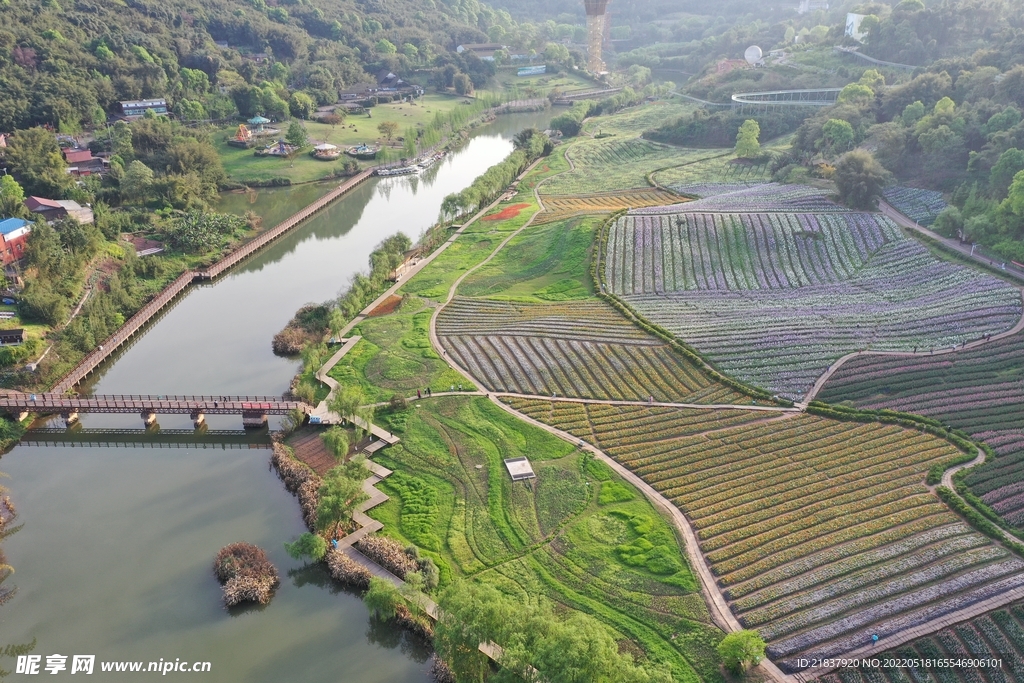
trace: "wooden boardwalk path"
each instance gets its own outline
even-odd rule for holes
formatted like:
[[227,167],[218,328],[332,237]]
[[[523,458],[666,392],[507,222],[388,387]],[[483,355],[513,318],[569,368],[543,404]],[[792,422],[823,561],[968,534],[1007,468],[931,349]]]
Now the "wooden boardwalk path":
[[75,367],[53,386],[52,393],[63,394],[68,392],[92,372],[112,354],[137,334],[144,326],[194,282],[200,282],[212,280],[251,256],[339,198],[374,174],[376,169],[369,169],[348,180],[324,196],[304,208],[270,230],[263,233],[242,245],[211,266],[198,271],[188,271],[179,276],[96,348],[82,359]]

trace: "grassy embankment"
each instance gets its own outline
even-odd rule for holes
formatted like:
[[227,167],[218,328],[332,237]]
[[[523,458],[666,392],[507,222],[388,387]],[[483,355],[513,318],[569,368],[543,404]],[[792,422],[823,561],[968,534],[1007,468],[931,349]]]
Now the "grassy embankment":
[[[385,533],[417,546],[440,566],[443,584],[460,577],[474,578],[528,602],[543,596],[564,607],[591,613],[613,629],[626,647],[672,667],[677,680],[717,680],[714,650],[718,637],[672,529],[637,492],[620,481],[605,465],[587,460],[577,448],[505,413],[485,398],[449,397],[416,401],[411,409],[393,416],[389,423],[403,441],[374,460],[396,472],[380,485],[392,499],[371,514],[385,523]],[[534,482],[512,483],[501,459],[521,455],[529,457],[538,476]]]

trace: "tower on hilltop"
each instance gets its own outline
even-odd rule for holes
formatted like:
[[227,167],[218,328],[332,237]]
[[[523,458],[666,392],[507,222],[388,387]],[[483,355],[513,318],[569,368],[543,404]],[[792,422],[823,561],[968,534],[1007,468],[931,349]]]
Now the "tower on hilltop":
[[588,40],[588,69],[593,73],[600,73],[606,71],[606,67],[602,59],[602,49],[605,32],[606,11],[609,0],[584,0],[587,18]]

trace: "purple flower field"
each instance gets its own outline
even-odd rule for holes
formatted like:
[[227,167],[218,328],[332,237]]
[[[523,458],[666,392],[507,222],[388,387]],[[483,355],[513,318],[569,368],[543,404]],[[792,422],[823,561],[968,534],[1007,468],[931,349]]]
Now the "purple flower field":
[[694,346],[722,371],[750,383],[794,399],[802,397],[818,377],[843,355],[862,349],[906,351],[946,348],[1009,329],[1019,321],[1022,309],[1019,291],[998,279],[937,259],[885,218],[876,214],[696,213],[684,212],[627,215],[611,226],[603,268],[605,285],[642,315]]

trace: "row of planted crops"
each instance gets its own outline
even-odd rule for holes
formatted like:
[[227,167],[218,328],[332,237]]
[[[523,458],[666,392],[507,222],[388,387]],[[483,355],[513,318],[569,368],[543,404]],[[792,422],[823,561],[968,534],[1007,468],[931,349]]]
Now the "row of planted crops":
[[520,304],[457,297],[438,317],[437,330],[445,351],[491,391],[562,397],[635,400],[701,403],[750,402],[729,387],[712,382],[683,357],[658,340],[646,335],[601,301],[566,304]]
[[[876,667],[849,668],[822,676],[823,683],[1004,683],[1024,680],[1024,605],[1017,604],[941,630],[932,635],[879,655],[880,665]],[[964,666],[935,665],[938,660],[969,662]]]
[[702,551],[744,625],[758,628],[769,643],[769,653],[786,668],[796,669],[800,657],[836,655],[863,645],[865,631],[885,637],[1024,585],[1024,562],[966,526],[922,485],[929,466],[954,460],[960,453],[945,441],[918,432],[877,424],[849,424],[802,415],[766,420],[747,415],[732,426],[729,413],[705,421],[681,410],[677,430],[658,426],[672,419],[672,409],[634,407],[631,414],[615,407],[586,408],[586,420],[548,402],[513,400],[515,408],[593,441],[683,509],[697,531]]
[[948,348],[1008,330],[1021,318],[1021,296],[1015,288],[997,279],[935,258],[920,244],[906,237],[887,219],[873,214],[751,213],[696,212],[672,206],[663,213],[630,213],[609,226],[601,270],[605,286],[642,316],[687,342],[725,373],[787,397],[800,398],[837,359],[851,352],[870,350],[914,352]]
[[825,385],[819,397],[831,401],[849,401],[860,407],[875,409],[891,409],[934,417],[963,430],[992,447],[996,457],[965,475],[964,481],[977,496],[1010,524],[1020,528],[1024,525],[1024,370],[1024,337],[1015,334],[975,348],[934,356],[908,358],[863,357],[844,365]]

